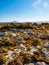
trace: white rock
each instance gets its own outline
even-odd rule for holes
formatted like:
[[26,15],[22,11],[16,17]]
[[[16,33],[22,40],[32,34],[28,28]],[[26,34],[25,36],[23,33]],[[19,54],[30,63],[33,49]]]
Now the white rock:
[[37,64],[35,65],[46,65],[46,63],[44,62],[37,62]]
[[49,48],[49,43],[48,42],[43,45],[48,48]]
[[37,46],[38,49],[40,49],[40,46]]
[[48,52],[47,51],[46,48],[43,48],[42,51],[44,53]]
[[14,33],[12,33],[12,36],[16,36],[16,34]]

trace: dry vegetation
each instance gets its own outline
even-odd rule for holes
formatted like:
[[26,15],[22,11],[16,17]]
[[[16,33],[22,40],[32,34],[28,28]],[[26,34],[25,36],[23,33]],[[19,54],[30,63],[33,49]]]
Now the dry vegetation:
[[[0,24],[0,65],[4,65],[2,64],[7,65],[23,65],[27,63],[31,63],[32,61],[32,63],[37,62],[43,62],[48,63],[48,65],[49,65],[49,25],[48,23],[43,23],[39,25],[35,23],[33,25],[32,23],[28,24],[16,24],[10,23],[12,24]],[[34,65],[36,65],[35,63]]]

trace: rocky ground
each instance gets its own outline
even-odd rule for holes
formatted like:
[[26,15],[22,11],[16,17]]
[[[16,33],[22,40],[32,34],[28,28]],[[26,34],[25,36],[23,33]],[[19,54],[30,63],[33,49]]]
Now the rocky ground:
[[11,24],[6,25],[8,24],[2,24],[2,26],[0,26],[0,65],[49,65],[49,24],[47,23],[43,24],[45,23],[39,25],[35,23],[33,24],[15,24],[11,23]]

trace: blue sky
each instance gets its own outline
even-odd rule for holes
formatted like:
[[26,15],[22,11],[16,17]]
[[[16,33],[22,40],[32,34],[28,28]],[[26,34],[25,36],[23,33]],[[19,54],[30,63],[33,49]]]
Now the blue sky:
[[27,21],[49,21],[49,0],[0,0],[0,22],[3,22],[16,21],[22,22]]

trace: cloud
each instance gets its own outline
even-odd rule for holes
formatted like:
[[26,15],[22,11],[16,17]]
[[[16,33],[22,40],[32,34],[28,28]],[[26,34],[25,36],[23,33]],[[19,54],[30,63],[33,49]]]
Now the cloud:
[[48,2],[43,2],[44,7],[47,8],[48,8],[49,4],[48,6]]
[[47,1],[45,0],[35,0],[32,5],[32,7],[35,7],[40,5],[46,8],[48,8],[49,5]]
[[41,0],[37,0],[31,5],[34,7],[38,5],[43,1]]

